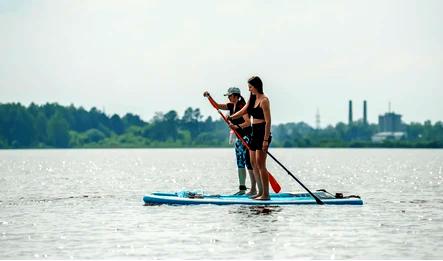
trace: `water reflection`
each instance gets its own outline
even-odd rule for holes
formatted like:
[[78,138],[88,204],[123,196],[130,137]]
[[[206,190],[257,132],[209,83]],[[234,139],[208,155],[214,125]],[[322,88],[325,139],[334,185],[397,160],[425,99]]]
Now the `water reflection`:
[[245,215],[248,217],[263,215],[271,215],[279,212],[283,209],[279,206],[239,206],[235,209],[233,209],[228,212],[231,214],[240,214]]

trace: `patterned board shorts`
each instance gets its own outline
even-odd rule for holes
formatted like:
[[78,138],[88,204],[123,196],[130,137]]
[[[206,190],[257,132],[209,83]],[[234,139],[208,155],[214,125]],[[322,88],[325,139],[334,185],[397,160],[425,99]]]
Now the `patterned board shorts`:
[[[235,150],[236,154],[237,166],[239,168],[245,168],[253,170],[252,169],[252,165],[250,161],[250,157],[248,149],[244,146],[241,140],[237,139],[235,143]],[[247,136],[243,137],[243,138],[249,145],[250,138]]]

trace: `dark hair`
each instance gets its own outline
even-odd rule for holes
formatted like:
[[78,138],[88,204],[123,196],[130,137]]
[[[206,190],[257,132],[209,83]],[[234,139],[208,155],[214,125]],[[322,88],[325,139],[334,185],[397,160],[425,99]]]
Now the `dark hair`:
[[257,89],[258,93],[263,94],[263,84],[261,79],[257,76],[252,76],[248,81],[249,84],[253,86],[253,87]]
[[248,114],[251,115],[251,111],[254,107],[256,99],[256,95],[255,95],[251,93],[250,97],[248,103],[249,101],[249,104],[247,110]]
[[243,108],[243,107],[246,103],[244,97],[240,94],[235,93],[231,95],[239,98],[239,100],[237,102],[238,106],[237,104],[238,108],[242,108]]
[[[263,84],[261,79],[257,76],[252,76],[248,81],[248,83],[254,87],[259,92],[257,93],[263,94]],[[251,114],[251,111],[254,107],[256,99],[256,95],[254,95],[251,93],[249,100],[249,105],[247,110],[248,114]]]

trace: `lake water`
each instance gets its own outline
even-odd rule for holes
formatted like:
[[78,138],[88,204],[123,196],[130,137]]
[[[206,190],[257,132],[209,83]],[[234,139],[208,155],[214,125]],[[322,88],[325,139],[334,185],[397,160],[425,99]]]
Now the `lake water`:
[[[308,187],[313,190],[324,188],[331,192],[341,192],[360,195],[364,201],[364,206],[295,206],[267,207],[202,205],[198,206],[143,206],[142,195],[156,191],[198,190],[208,193],[232,193],[237,191],[237,179],[233,149],[123,149],[115,150],[0,150],[0,259],[235,259],[443,259],[443,150],[361,149],[271,149],[274,155]],[[286,192],[304,192],[302,188],[275,163],[268,159],[268,168]]]

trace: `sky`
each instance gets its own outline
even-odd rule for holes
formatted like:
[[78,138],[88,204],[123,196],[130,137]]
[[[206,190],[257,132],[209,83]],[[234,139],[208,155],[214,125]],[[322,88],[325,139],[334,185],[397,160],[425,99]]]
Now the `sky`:
[[379,115],[391,110],[402,115],[403,122],[443,121],[443,0],[377,0],[365,1],[343,0],[278,0],[175,1],[53,0],[0,0],[0,103],[17,102],[24,104],[54,102],[64,105],[82,106],[87,109],[95,107],[110,115],[116,113],[122,116],[128,112],[140,115],[147,122],[158,112],[177,111],[180,117],[187,107],[199,108],[204,116],[218,117],[216,112],[201,94],[207,89],[217,102],[227,101],[223,95],[230,86],[238,86],[245,98],[249,97],[247,81],[253,75],[261,76],[265,94],[269,97],[273,124],[304,121],[314,127],[318,109],[321,127],[339,122],[347,122],[349,100],[353,101],[354,120],[362,118],[363,100],[368,102],[368,121],[376,124]]

